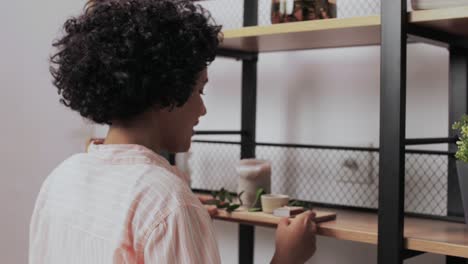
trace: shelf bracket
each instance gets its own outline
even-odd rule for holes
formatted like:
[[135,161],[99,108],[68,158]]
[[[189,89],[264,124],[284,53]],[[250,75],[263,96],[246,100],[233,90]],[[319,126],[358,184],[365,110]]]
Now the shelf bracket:
[[254,52],[249,52],[238,50],[222,48],[217,50],[217,56],[232,58],[238,60],[251,61],[255,61],[255,63],[258,59],[258,53]]
[[408,24],[407,27],[408,34],[412,38],[410,39],[438,46],[445,47],[453,46],[457,47],[468,48],[468,39],[442,31],[425,27],[423,26],[412,24]]
[[402,255],[402,256],[404,260],[414,257],[418,256],[422,254],[425,254],[426,252],[417,251],[413,250],[404,250],[404,251]]
[[467,259],[459,257],[450,256],[446,256],[446,264],[466,264],[468,263]]

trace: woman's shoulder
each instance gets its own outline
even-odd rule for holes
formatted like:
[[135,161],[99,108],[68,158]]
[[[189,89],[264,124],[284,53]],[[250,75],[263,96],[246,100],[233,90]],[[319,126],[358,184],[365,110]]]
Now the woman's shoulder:
[[143,174],[140,177],[136,183],[135,187],[135,191],[140,194],[165,205],[169,207],[174,207],[191,205],[197,207],[201,205],[196,197],[191,190],[189,184],[186,180],[182,172],[179,171],[175,168],[168,168],[154,164],[150,164],[148,170]]

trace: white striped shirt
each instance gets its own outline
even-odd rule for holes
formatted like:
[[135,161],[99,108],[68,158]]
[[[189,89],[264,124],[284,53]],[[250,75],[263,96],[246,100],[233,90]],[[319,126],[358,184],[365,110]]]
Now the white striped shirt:
[[38,196],[30,225],[29,264],[36,264],[147,263],[220,263],[220,257],[211,220],[206,210],[191,190],[180,172],[169,164],[166,160],[147,148],[137,145],[101,145],[91,144],[88,153],[77,154],[66,160],[51,173],[44,183]]

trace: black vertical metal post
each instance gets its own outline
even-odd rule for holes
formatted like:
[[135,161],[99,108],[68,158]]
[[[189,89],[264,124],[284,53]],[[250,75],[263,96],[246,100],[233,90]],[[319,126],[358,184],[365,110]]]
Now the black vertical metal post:
[[243,27],[249,26],[254,26],[258,24],[258,0],[244,0]]
[[241,158],[251,158],[255,157],[255,145],[256,123],[256,97],[257,67],[257,63],[254,59],[254,61],[244,61],[242,67],[242,98],[241,129],[243,132],[241,136]]
[[[449,136],[455,136],[456,132],[451,129],[452,123],[460,119],[462,115],[468,112],[468,54],[468,50],[454,47],[450,47],[449,50],[450,54],[449,61]],[[449,216],[463,216],[463,209],[457,175],[456,162],[454,157],[449,156],[448,165],[448,179],[447,214]],[[465,259],[447,256],[446,261],[447,264],[455,264],[468,263]],[[449,152],[455,152],[457,149],[456,144],[449,144]]]
[[[255,59],[251,61],[243,61],[242,70],[242,115],[241,128],[243,132],[241,138],[241,158],[251,158],[255,157],[256,111],[256,101],[257,63]],[[253,263],[254,249],[254,226],[240,224],[239,229],[239,263],[244,264]]]
[[380,111],[379,194],[378,237],[378,264],[392,264],[403,263],[404,196],[404,176],[405,158],[404,153],[406,102],[406,49],[407,27],[406,0],[398,1],[381,1],[381,78]]
[[[241,158],[251,158],[255,157],[256,114],[256,102],[257,80],[257,56],[254,56],[254,58],[242,60],[242,96],[241,131],[243,132],[241,138]],[[239,224],[239,264],[253,264],[254,256],[254,234],[255,230],[254,226]],[[244,0],[244,21],[243,26],[250,26],[257,25],[258,9],[258,2],[255,0]]]
[[[451,124],[460,119],[463,114],[467,113],[468,108],[467,103],[468,98],[467,87],[468,62],[466,53],[464,54],[465,51],[455,48],[449,48],[450,55],[449,60],[449,136],[456,136],[457,132],[451,129]],[[449,157],[448,189],[447,212],[448,216],[463,216],[463,210],[455,163],[455,159],[453,157]],[[449,152],[455,152],[457,149],[456,144],[449,144]]]

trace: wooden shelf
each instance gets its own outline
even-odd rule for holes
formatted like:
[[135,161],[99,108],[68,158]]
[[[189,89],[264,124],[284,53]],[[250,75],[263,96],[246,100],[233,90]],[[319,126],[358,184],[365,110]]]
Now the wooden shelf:
[[[405,220],[405,248],[412,250],[468,258],[468,228],[465,224],[408,217]],[[335,212],[337,215],[335,220],[323,222],[318,224],[318,234],[342,240],[346,240],[377,245],[378,231],[378,219],[376,214],[350,210],[323,208],[315,208],[319,211],[324,211]],[[262,226],[269,227],[275,227],[275,224],[268,221],[263,222],[249,218],[243,219],[240,213],[231,218],[226,212],[221,212],[215,219],[232,222]]]
[[[465,224],[434,220],[422,219],[420,218],[406,217],[404,234],[405,240],[405,248],[418,251],[468,258],[468,228]],[[322,223],[319,223],[318,234],[344,240],[348,240],[372,244],[377,244],[378,232],[378,219],[376,214],[372,213],[367,213],[350,210],[327,210],[336,212],[337,216],[336,220]]]
[[[246,27],[239,29],[224,31],[224,40],[221,46],[222,48],[246,51],[251,52],[266,52],[296,50],[354,46],[371,45],[380,44],[380,16],[370,16],[366,17],[359,17],[339,19],[330,19],[278,24],[263,26]],[[431,10],[414,11],[409,13],[409,19],[410,23],[448,33],[458,36],[468,37],[468,6],[461,7]]]

